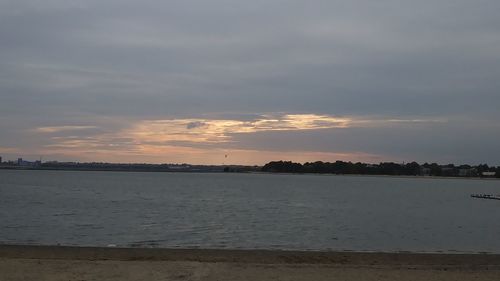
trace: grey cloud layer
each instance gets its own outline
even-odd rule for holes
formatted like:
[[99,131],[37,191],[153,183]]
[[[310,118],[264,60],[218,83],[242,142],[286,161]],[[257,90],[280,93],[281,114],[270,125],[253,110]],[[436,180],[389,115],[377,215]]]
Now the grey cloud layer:
[[[382,146],[388,141],[375,130],[364,129],[360,131],[338,130],[331,134],[308,132],[286,137],[296,150],[314,143],[325,149],[357,150],[417,159],[419,154],[460,153],[463,147],[473,147],[463,161],[489,154],[488,162],[500,158],[500,151],[488,140],[500,137],[495,123],[499,120],[500,78],[500,2],[483,0],[399,1],[220,1],[61,1],[5,1],[0,1],[0,124],[0,146],[30,147],[48,141],[41,138],[24,139],[32,128],[58,126],[100,126],[116,132],[129,122],[147,119],[184,118],[236,114],[243,118],[248,115],[275,112],[329,114],[339,116],[381,116],[395,118],[436,116],[460,120],[449,124],[431,125],[412,131],[396,125],[384,136],[406,139],[418,133],[414,139],[420,139],[409,152],[403,148],[392,151]],[[241,145],[258,149],[269,145],[249,135],[237,139]],[[318,142],[325,139],[342,139],[331,147]],[[429,140],[435,137],[443,142],[438,147]],[[264,133],[284,136],[285,132]],[[356,144],[353,139],[367,139]]]

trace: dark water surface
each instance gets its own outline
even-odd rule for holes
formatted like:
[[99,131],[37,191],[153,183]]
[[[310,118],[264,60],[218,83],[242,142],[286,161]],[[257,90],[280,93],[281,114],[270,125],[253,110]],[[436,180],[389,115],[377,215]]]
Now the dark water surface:
[[22,171],[0,170],[0,243],[13,244],[53,244],[96,246],[177,247],[319,250],[452,252],[485,252],[500,253],[500,201],[469,198],[471,193],[500,193],[500,181],[476,180],[305,175],[163,173],[39,171]]

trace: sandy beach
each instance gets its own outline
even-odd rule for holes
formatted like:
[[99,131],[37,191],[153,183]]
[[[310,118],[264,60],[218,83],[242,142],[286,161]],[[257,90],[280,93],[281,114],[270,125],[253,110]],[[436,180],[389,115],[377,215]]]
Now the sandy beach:
[[0,249],[0,281],[27,280],[149,280],[305,280],[500,280],[500,255],[480,254],[433,254],[387,253],[320,252],[273,251],[251,250],[211,250],[102,248],[2,245]]

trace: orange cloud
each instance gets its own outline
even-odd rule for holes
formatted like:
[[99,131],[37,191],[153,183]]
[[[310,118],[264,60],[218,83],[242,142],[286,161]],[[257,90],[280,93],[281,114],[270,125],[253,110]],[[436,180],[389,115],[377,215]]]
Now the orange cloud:
[[[253,164],[279,159],[296,161],[300,162],[321,160],[328,161],[339,159],[353,161],[365,161],[374,160],[379,156],[356,152],[337,153],[333,152],[287,151],[265,151],[238,149],[237,144],[233,144],[231,150],[225,150],[216,145],[232,142],[234,134],[249,134],[266,131],[297,131],[357,127],[390,126],[395,123],[409,123],[436,122],[432,120],[411,119],[407,120],[391,119],[369,119],[341,118],[328,115],[308,114],[283,114],[281,115],[263,115],[253,120],[248,121],[225,119],[194,118],[178,119],[144,120],[135,122],[126,128],[113,132],[93,132],[95,135],[83,135],[53,136],[50,144],[45,146],[44,154],[64,155],[91,161],[154,162],[181,162],[215,164],[220,164],[224,161],[231,161],[226,163]],[[38,127],[34,132],[47,134],[89,129],[99,127],[93,126]],[[228,159],[220,158],[227,154],[233,155]]]
[[231,141],[231,134],[244,133],[253,133],[263,131],[283,131],[308,130],[332,128],[344,128],[348,126],[351,120],[347,118],[339,118],[325,115],[303,114],[289,114],[279,117],[268,116],[264,115],[259,119],[251,121],[247,121],[220,119],[179,119],[157,120],[145,120],[137,123],[122,133],[139,141],[143,140],[153,142],[183,141],[212,143],[217,142],[226,142]]
[[[111,161],[111,159],[127,161],[145,161],[150,162],[156,159],[164,159],[159,162],[184,162],[221,164],[221,156],[228,154],[227,150],[220,149],[213,146],[208,148],[192,147],[188,144],[213,144],[231,142],[233,134],[247,134],[264,131],[288,131],[309,130],[331,128],[346,128],[352,120],[345,118],[339,118],[326,115],[304,114],[287,114],[279,116],[264,115],[254,120],[248,121],[225,119],[206,119],[198,118],[154,120],[144,120],[133,123],[127,128],[115,132],[99,133],[89,136],[51,136],[52,143],[45,146],[44,154],[64,155],[80,159],[88,157],[93,161]],[[231,150],[233,163],[260,163],[267,159],[281,159],[290,153],[261,152],[253,150],[236,150]],[[34,130],[38,133],[49,134],[59,132],[97,128],[96,126],[59,126],[55,127],[40,127]],[[296,160],[304,158],[306,154],[294,152]]]

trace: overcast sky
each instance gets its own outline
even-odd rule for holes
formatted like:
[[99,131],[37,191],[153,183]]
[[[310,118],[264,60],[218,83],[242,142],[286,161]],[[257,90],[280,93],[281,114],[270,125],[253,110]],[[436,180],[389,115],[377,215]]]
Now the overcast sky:
[[409,161],[500,165],[500,0],[426,0],[416,1],[394,0],[321,1],[269,0],[242,1],[238,0],[140,0],[74,0],[0,0],[0,155],[5,159],[23,158],[53,160],[166,163],[181,162],[211,164],[262,164],[270,160],[323,161],[347,160],[376,163],[382,161]]

